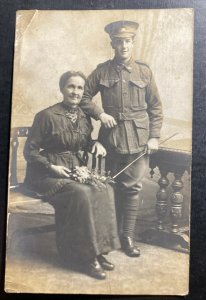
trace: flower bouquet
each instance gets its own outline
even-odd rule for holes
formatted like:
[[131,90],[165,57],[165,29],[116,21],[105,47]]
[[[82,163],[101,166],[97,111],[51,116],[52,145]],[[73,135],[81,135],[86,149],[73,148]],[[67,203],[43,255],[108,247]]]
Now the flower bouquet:
[[112,182],[112,178],[110,176],[106,176],[101,174],[98,174],[95,169],[91,171],[85,166],[80,166],[82,167],[77,166],[71,170],[69,174],[71,179],[72,179],[80,183],[82,183],[92,185],[98,188],[105,188],[107,183]]

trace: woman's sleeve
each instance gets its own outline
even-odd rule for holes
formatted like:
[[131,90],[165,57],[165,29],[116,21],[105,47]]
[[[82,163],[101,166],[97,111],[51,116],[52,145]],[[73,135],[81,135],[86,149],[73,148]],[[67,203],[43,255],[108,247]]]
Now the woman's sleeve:
[[87,152],[91,153],[93,145],[95,144],[96,140],[92,140],[91,135],[88,140],[87,148]]
[[46,168],[49,166],[49,162],[46,157],[42,156],[40,151],[43,147],[42,148],[43,141],[45,141],[46,134],[48,133],[49,125],[49,121],[48,116],[44,114],[46,113],[40,112],[35,117],[27,140],[25,144],[24,151],[24,156],[27,162],[45,166]]
[[89,123],[89,125],[88,134],[86,146],[84,150],[91,153],[92,149],[93,146],[96,141],[97,140],[92,140],[92,133],[93,129],[94,129],[92,124],[91,119],[87,114],[85,120],[86,124],[87,122],[87,127]]

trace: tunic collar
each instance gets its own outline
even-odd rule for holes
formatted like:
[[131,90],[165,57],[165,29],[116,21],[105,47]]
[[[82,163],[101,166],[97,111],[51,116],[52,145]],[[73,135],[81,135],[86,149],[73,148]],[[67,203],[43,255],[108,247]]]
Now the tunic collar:
[[116,70],[117,72],[121,72],[124,67],[128,72],[130,72],[131,74],[133,66],[134,62],[133,58],[130,59],[127,63],[123,63],[120,61],[115,57],[114,58],[112,61],[112,64]]

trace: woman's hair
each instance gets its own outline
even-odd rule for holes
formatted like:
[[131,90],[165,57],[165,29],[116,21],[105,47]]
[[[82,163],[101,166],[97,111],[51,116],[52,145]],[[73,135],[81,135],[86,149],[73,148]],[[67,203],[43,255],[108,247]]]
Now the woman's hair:
[[62,91],[62,90],[66,84],[69,78],[78,76],[84,79],[85,82],[86,80],[86,76],[80,71],[69,71],[67,72],[62,74],[60,78],[59,83],[60,91]]

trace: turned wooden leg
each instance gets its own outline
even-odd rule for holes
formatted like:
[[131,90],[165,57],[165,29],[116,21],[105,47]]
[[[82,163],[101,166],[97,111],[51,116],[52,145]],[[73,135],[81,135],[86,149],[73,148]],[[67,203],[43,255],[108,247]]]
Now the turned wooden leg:
[[158,183],[160,187],[159,191],[158,191],[156,196],[157,200],[156,207],[156,211],[158,219],[157,223],[157,227],[159,230],[163,230],[164,229],[163,222],[164,224],[164,219],[166,215],[167,211],[167,198],[168,200],[167,186],[169,185],[169,181],[167,177],[167,171],[160,170],[161,176],[161,177],[158,182]]
[[179,220],[182,216],[183,195],[182,194],[180,191],[181,191],[184,185],[181,179],[183,174],[178,174],[176,173],[174,174],[175,178],[174,182],[172,184],[173,191],[171,195],[170,194],[171,206],[171,210],[172,228],[172,232],[177,233],[178,231],[178,226],[179,228],[178,222]]

